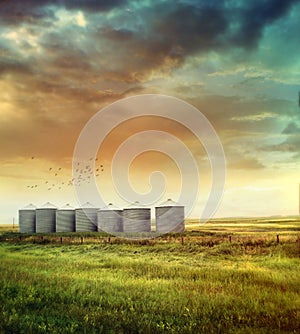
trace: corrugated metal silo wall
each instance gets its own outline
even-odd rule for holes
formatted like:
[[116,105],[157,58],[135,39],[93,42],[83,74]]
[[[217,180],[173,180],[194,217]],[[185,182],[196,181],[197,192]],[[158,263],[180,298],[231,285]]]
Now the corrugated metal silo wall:
[[59,209],[56,213],[56,232],[75,232],[75,210],[67,209],[69,210]]
[[185,230],[184,215],[184,206],[167,206],[163,207],[156,207],[155,209],[156,223],[156,232],[161,233],[176,232],[174,233],[184,232]]
[[97,213],[98,209],[94,208],[83,208],[85,209],[80,208],[75,210],[75,228],[76,232],[86,232],[97,231]]
[[21,210],[23,209],[19,210],[19,232],[22,233],[35,233],[36,231],[36,210]]
[[125,233],[138,232],[151,232],[151,210],[148,208],[129,208],[123,210],[123,230]]
[[39,208],[37,209],[36,210],[36,233],[51,233],[56,231],[56,209],[52,208]]
[[123,232],[123,227],[122,210],[99,210],[97,214],[98,222],[98,228],[99,232],[101,230],[109,233],[110,232]]

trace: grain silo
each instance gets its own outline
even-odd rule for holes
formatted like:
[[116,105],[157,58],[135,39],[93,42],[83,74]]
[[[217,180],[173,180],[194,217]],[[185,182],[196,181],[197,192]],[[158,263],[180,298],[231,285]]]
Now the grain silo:
[[56,212],[56,232],[75,232],[75,209],[71,207],[68,203],[63,207],[59,208]]
[[135,203],[131,205],[127,208],[123,209],[123,230],[125,233],[146,232],[151,232],[151,209],[149,208],[145,208],[140,206],[139,202],[135,202]]
[[57,210],[56,206],[48,202],[41,207],[36,209],[36,233],[48,233],[55,232],[56,230],[56,210]]
[[122,210],[117,208],[111,203],[110,202],[107,206],[99,210],[98,211],[97,215],[98,221],[98,231],[104,231],[108,233],[120,232],[124,232],[123,231]]
[[36,208],[33,204],[29,204],[29,205],[19,210],[19,232],[22,233],[35,233],[36,231]]
[[88,202],[79,208],[75,210],[75,231],[78,232],[86,232],[97,231],[97,213],[98,209],[94,207],[91,203]]
[[163,203],[158,207],[155,207],[156,227],[156,233],[166,233],[173,232],[177,233],[180,232],[184,232],[185,228],[184,217],[184,206],[179,205],[175,202],[170,199]]

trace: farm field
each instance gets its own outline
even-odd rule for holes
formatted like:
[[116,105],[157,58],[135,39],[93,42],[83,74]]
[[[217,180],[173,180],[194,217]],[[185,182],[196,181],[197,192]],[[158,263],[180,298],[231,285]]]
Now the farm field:
[[0,226],[0,332],[7,333],[299,333],[300,324],[300,217],[275,217],[271,218],[215,220],[202,226],[192,220],[186,221],[186,232],[178,235],[171,234],[150,240],[126,240],[100,233],[64,233],[44,235],[21,235],[9,226]]

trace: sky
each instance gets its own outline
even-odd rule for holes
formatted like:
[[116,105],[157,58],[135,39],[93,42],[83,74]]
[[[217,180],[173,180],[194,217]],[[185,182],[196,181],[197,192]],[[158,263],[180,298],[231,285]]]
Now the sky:
[[[31,202],[38,206],[49,201],[60,207],[68,202],[75,207],[79,205],[75,189],[79,182],[72,176],[72,163],[75,146],[85,124],[102,109],[121,99],[144,94],[160,94],[178,98],[195,107],[207,118],[215,130],[222,144],[226,160],[226,179],[222,200],[215,213],[215,217],[289,215],[298,214],[298,191],[300,179],[300,109],[298,103],[298,93],[300,89],[300,2],[289,0],[231,0],[209,1],[177,0],[103,1],[63,0],[57,1],[17,0],[0,2],[0,183],[0,223],[10,223],[18,217],[18,210]],[[210,161],[203,146],[186,127],[164,117],[166,110],[161,109],[161,117],[143,116],[124,122],[112,130],[101,145],[92,169],[79,165],[85,183],[90,181],[88,175],[96,180],[99,191],[105,200],[122,207],[128,204],[119,195],[112,178],[112,159],[119,146],[131,136],[142,131],[155,130],[172,134],[186,144],[199,167],[200,193],[189,217],[200,217],[210,191],[212,176]],[[136,157],[129,166],[117,165],[120,171],[128,167],[128,176],[133,188],[138,192],[146,192],[150,190],[149,175],[158,170],[165,174],[166,189],[157,202],[170,198],[178,200],[183,176],[191,183],[199,184],[188,175],[183,175],[177,163],[161,152],[148,151]],[[163,141],[164,137],[157,136],[154,140]],[[112,109],[111,118],[118,118]]]

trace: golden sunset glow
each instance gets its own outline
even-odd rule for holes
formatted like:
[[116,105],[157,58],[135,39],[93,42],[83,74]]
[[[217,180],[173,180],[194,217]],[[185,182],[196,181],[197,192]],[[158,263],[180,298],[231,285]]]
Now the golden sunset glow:
[[[1,93],[0,106],[1,127],[0,174],[1,186],[0,223],[11,223],[19,208],[31,203],[39,205],[49,201],[60,207],[66,203],[78,206],[72,173],[73,151],[81,131],[90,118],[103,108],[120,99],[141,94],[162,94],[176,97],[199,109],[212,124],[222,143],[227,161],[227,178],[222,202],[216,214],[216,217],[241,216],[293,215],[298,213],[298,183],[300,179],[300,110],[298,104],[298,92],[300,88],[300,60],[299,56],[300,4],[296,1],[217,1],[158,1],[67,1],[59,2],[39,1],[7,1],[0,5],[0,89]],[[190,216],[199,218],[209,194],[212,177],[209,159],[203,146],[191,131],[182,125],[164,117],[165,110],[161,110],[161,117],[143,116],[122,123],[109,134],[99,149],[93,172],[99,189],[106,201],[121,206],[127,205],[114,188],[111,172],[112,161],[115,153],[123,142],[139,132],[154,130],[169,133],[183,142],[193,155],[199,169],[199,198]],[[180,191],[181,179],[180,168],[165,153],[149,151],[136,157],[127,171],[132,188],[142,193],[150,190],[149,176],[157,170],[165,174],[166,190],[160,200],[170,197],[176,200]],[[196,181],[186,175],[191,184]],[[159,135],[152,140],[160,142]],[[120,169],[129,167],[118,165]]]

